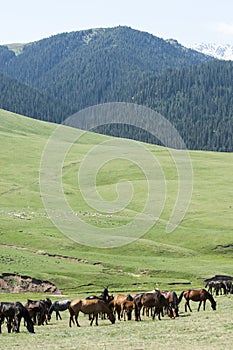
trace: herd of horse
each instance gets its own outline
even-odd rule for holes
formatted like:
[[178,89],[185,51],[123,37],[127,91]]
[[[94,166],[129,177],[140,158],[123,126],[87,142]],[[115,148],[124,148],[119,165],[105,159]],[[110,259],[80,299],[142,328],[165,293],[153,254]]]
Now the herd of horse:
[[230,279],[209,279],[211,280],[207,280],[206,283],[205,288],[208,288],[208,290],[213,296],[215,293],[216,297],[218,295],[229,294],[233,294],[233,289],[232,280]]
[[[48,298],[41,300],[32,300],[28,299],[24,306],[21,302],[0,302],[0,334],[2,331],[2,325],[6,322],[7,329],[8,333],[14,332],[18,333],[20,330],[20,324],[22,317],[24,320],[24,325],[30,333],[34,333],[34,326],[47,324],[51,319],[52,313],[56,312],[56,320],[62,320],[60,312],[67,310],[69,311],[69,326],[75,325],[80,327],[78,319],[80,312],[89,315],[90,325],[92,325],[94,321],[97,326],[99,317],[106,318],[113,324],[117,320],[132,320],[133,313],[135,321],[141,321],[141,315],[151,316],[153,320],[157,316],[159,321],[165,314],[170,318],[174,318],[179,317],[179,305],[182,299],[185,298],[185,312],[189,311],[192,312],[189,301],[200,302],[197,309],[199,312],[202,302],[204,311],[206,306],[206,301],[208,300],[213,310],[216,310],[216,302],[212,294],[219,295],[219,289],[214,289],[217,283],[213,284],[212,281],[208,281],[205,288],[184,290],[178,297],[175,291],[161,291],[157,289],[133,295],[129,294],[118,294],[114,296],[109,294],[108,288],[104,288],[100,296],[94,295],[85,298],[58,300],[53,302]],[[232,283],[222,290],[226,294],[233,293]]]

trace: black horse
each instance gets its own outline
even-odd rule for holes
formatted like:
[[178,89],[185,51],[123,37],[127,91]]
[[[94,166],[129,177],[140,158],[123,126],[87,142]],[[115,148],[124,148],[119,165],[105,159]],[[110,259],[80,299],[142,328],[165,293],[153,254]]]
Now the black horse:
[[62,319],[62,318],[59,311],[64,311],[68,309],[71,302],[71,300],[61,300],[59,301],[54,301],[50,307],[48,313],[49,319],[51,319],[52,312],[55,311],[56,313],[56,320],[60,319],[61,321]]
[[86,300],[97,299],[103,300],[103,301],[107,302],[109,298],[109,296],[108,287],[104,288],[104,289],[100,296],[93,295],[86,297]]
[[[107,303],[109,303],[113,298],[114,297],[109,295],[108,287],[105,287],[103,291],[100,296],[92,295],[85,298],[86,300],[90,300],[97,299],[101,300]],[[105,319],[105,314],[102,314],[102,319]],[[91,315],[89,315],[89,319],[91,319]]]
[[17,333],[19,333],[20,329],[20,323],[23,316],[25,323],[25,324],[27,328],[30,333],[34,333],[34,326],[32,321],[26,308],[19,302],[1,302],[0,305],[0,334],[1,332],[1,326],[6,318],[8,333],[12,332],[11,331],[11,330]]

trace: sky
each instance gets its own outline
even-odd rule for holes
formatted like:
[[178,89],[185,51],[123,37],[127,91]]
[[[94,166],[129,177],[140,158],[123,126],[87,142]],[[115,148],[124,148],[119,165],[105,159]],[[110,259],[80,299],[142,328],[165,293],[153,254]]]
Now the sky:
[[8,0],[1,2],[0,41],[0,45],[12,43],[27,43],[49,37],[56,34],[93,28],[107,28],[121,25],[125,25],[139,30],[148,32],[158,37],[165,39],[175,38],[181,44],[188,47],[198,43],[206,43],[229,44],[233,46],[233,0],[223,0],[219,1],[213,0],[134,0]]

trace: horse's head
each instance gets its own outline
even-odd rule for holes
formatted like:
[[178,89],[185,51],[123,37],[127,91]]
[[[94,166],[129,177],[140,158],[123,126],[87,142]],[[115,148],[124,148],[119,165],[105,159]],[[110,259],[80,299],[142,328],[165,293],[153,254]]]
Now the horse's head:
[[108,296],[108,287],[105,287],[103,293],[105,296]]
[[213,300],[211,304],[212,309],[213,309],[215,312],[216,308],[217,303]]
[[110,312],[108,316],[109,316],[109,319],[113,325],[115,322],[115,317],[113,313],[114,312]]
[[30,334],[31,333],[35,333],[34,329],[34,325],[32,321],[30,320],[28,320],[27,323],[27,328]]
[[106,301],[109,295],[108,291],[108,287],[105,287],[101,295],[101,298],[105,301]]

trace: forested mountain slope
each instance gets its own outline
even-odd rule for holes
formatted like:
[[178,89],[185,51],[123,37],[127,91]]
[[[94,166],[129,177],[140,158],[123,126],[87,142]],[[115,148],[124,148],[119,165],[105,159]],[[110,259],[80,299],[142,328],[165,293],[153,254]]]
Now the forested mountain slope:
[[[159,74],[169,68],[185,66],[193,64],[199,64],[208,60],[208,56],[202,54],[156,37],[150,34],[129,28],[120,26],[115,28],[101,29],[93,29],[56,35],[24,46],[22,53],[17,55],[3,47],[0,51],[0,71],[22,82],[42,90],[53,98],[58,98],[62,103],[69,104],[74,112],[78,110],[91,105],[109,101],[124,101],[129,99],[138,83],[151,72]],[[62,115],[67,116],[68,111],[64,111]]]
[[[53,119],[55,123],[58,121],[61,111],[61,104],[57,101],[55,99],[51,99],[47,94],[39,90],[21,82],[15,79],[0,73],[0,105],[2,109],[8,110],[22,115],[26,115],[40,120],[49,120]],[[66,108],[63,106],[64,110]]]
[[[6,46],[0,46],[0,93],[0,107],[12,111],[35,118],[60,123],[68,116],[86,107],[107,102],[132,102],[147,106],[159,112],[176,127],[189,149],[201,149],[206,150],[233,151],[232,138],[233,111],[232,91],[233,71],[232,62],[222,62],[182,46],[176,40],[164,40],[153,35],[126,27],[119,26],[114,28],[91,29],[82,31],[60,34],[32,43],[24,45],[23,49],[16,54]],[[100,132],[149,142],[160,143],[149,135],[140,130],[129,128],[124,128],[114,125],[97,130]]]
[[233,151],[233,62],[213,61],[200,66],[195,66],[177,69],[169,70],[158,77],[152,77],[141,85],[138,93],[135,97],[136,102],[147,106],[159,112],[171,121],[176,127],[189,149],[195,149],[225,151]]

